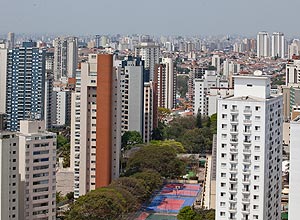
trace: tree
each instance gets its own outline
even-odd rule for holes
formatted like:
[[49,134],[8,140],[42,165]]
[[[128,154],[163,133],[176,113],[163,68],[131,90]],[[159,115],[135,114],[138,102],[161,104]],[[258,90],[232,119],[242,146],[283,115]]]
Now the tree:
[[196,120],[196,124],[197,128],[202,128],[203,124],[202,126],[202,116],[200,111],[199,108],[197,113]]
[[140,179],[144,181],[147,188],[151,193],[155,190],[159,189],[162,185],[163,184],[161,176],[158,172],[151,170],[145,170],[145,171],[137,173],[131,176],[137,179]]
[[214,220],[215,218],[215,210],[195,209],[189,206],[182,208],[179,212],[177,216],[177,219],[180,220]]
[[196,216],[196,214],[194,210],[189,206],[185,206],[187,207],[183,207],[179,212],[177,216],[177,219],[180,220],[194,220]]
[[141,135],[138,131],[126,131],[122,136],[121,141],[121,145],[123,150],[125,151],[131,149],[134,145],[141,144],[143,143],[143,139]]
[[166,117],[170,116],[171,112],[171,110],[166,108],[160,107],[158,109],[158,120],[163,123],[164,123],[164,121],[168,118]]
[[115,189],[111,188],[99,188],[90,192],[85,195],[78,198],[75,203],[72,204],[68,213],[67,214],[67,219],[70,220],[111,220],[120,219],[120,215],[128,210],[127,205],[129,201],[126,201],[122,194]]
[[141,179],[139,179],[132,177],[122,177],[113,181],[110,185],[110,186],[115,187],[119,187],[124,189],[131,193],[134,197],[138,199],[139,202],[141,202],[145,201],[151,194],[152,193],[147,190],[145,181]]
[[126,170],[126,174],[129,175],[146,170],[153,170],[159,173],[162,177],[169,178],[176,178],[180,176],[184,173],[185,169],[185,163],[177,158],[177,152],[173,146],[169,146],[153,145],[151,144],[141,148],[130,157],[127,164]]
[[180,95],[181,98],[185,98],[186,96],[187,91],[188,93],[188,79],[189,79],[188,75],[179,75],[177,78],[177,90]]

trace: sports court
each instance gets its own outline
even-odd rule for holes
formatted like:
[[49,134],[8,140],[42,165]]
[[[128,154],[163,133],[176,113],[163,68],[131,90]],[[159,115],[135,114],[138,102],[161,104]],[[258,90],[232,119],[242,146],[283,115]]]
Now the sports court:
[[195,201],[201,190],[200,185],[196,184],[181,184],[178,183],[174,184],[169,184],[165,185],[162,189],[154,198],[150,204],[146,209],[146,211],[153,213],[157,213],[176,214],[180,211],[180,209],[186,206],[192,206]]

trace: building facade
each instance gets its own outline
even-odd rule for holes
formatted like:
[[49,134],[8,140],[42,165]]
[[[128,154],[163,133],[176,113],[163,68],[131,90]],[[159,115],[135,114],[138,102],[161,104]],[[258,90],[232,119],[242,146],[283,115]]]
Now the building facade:
[[75,91],[72,95],[71,108],[71,167],[74,171],[74,197],[77,198],[98,187],[104,186],[109,184],[111,180],[119,176],[119,156],[121,141],[121,114],[120,79],[113,67],[112,60],[112,55],[102,55],[90,54],[87,62],[81,64],[81,69],[77,71],[76,78],[76,86]]
[[271,52],[270,45],[270,38],[268,33],[264,31],[260,32],[259,32],[257,36],[257,57],[269,57]]
[[282,149],[282,96],[274,97],[270,95],[270,78],[257,74],[254,76],[235,76],[235,84],[234,95],[220,100],[218,106],[217,158],[216,197],[216,220],[239,219],[250,219],[281,220],[281,171]]
[[1,75],[6,74],[6,102],[7,126],[9,130],[14,131],[19,130],[19,121],[30,118],[41,119],[44,117],[45,75],[45,50],[38,49],[35,42],[24,42],[22,47],[16,48],[9,50],[7,60],[7,72],[5,73],[1,72]]
[[34,219],[39,220],[52,220],[56,219],[56,135],[57,134],[45,131],[45,121],[24,121],[20,121],[19,148],[19,156],[18,160],[19,164],[20,181],[19,192],[19,219],[30,220]]
[[60,80],[62,76],[63,77],[73,78],[75,75],[78,63],[78,39],[75,37],[60,37],[55,39],[53,44],[54,46],[54,76],[55,80]]

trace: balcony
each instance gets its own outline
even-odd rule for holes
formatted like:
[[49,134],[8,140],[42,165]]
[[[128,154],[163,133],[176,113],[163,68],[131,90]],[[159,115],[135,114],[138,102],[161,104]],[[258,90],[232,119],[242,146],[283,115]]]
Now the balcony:
[[237,154],[238,153],[238,149],[234,148],[230,148],[230,153]]
[[230,141],[232,144],[237,144],[238,143],[238,139],[236,138],[231,138]]
[[248,169],[243,169],[243,174],[247,174],[245,175],[250,174],[250,170]]
[[251,124],[253,122],[250,120],[244,120],[243,123],[246,124]]
[[234,114],[238,114],[238,109],[230,109],[231,112],[229,113]]
[[248,155],[251,154],[251,150],[249,149],[243,149],[243,153]]
[[233,134],[237,134],[238,132],[238,130],[236,129],[230,129],[230,133]]
[[251,133],[251,130],[249,129],[245,130],[243,130],[243,134],[248,135],[252,134]]
[[229,198],[229,202],[234,203],[238,202],[237,201],[237,199],[235,198]]
[[248,198],[243,198],[242,201],[242,203],[250,203],[250,199]]
[[248,146],[251,145],[251,141],[249,140],[245,140],[244,139],[243,144]]
[[250,194],[250,191],[247,189],[242,189],[242,193],[245,194]]
[[242,182],[242,184],[246,185],[250,185],[250,179],[243,179]]
[[229,212],[232,213],[236,213],[237,211],[237,207],[233,206],[235,207],[231,206],[233,207],[229,207]]
[[248,208],[246,209],[242,209],[242,213],[245,214],[249,214],[250,213],[250,209]]
[[252,114],[252,110],[248,109],[246,109],[243,111],[244,115],[251,115]]
[[229,172],[232,173],[237,173],[237,168],[230,168]]
[[233,164],[237,164],[238,162],[238,161],[235,157],[234,159],[230,159],[229,163]]
[[232,119],[230,120],[231,124],[238,124],[238,120],[236,119]]
[[229,178],[229,182],[232,183],[237,183],[237,178]]
[[237,188],[233,187],[234,188],[229,188],[229,192],[232,193],[237,193]]
[[251,165],[249,164],[251,164],[251,160],[249,159],[243,159],[243,164]]

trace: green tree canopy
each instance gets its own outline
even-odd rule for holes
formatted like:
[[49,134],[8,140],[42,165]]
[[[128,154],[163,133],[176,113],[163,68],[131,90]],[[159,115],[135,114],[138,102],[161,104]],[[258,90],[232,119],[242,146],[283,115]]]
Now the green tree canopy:
[[76,202],[71,205],[70,210],[67,216],[67,220],[112,220],[119,219],[121,213],[126,212],[127,208],[127,202],[121,193],[115,189],[111,188],[100,188],[86,194],[86,195],[79,197]]
[[131,149],[134,145],[141,144],[143,143],[143,139],[141,135],[138,131],[126,131],[122,136],[121,141],[122,149],[127,150]]
[[146,170],[153,170],[159,173],[162,177],[169,178],[175,178],[183,174],[185,170],[185,166],[184,162],[177,158],[177,152],[173,146],[150,145],[151,144],[141,148],[130,157],[127,164],[126,170],[129,175]]
[[137,173],[135,173],[132,177],[143,180],[147,188],[147,190],[151,192],[151,193],[155,190],[160,189],[160,188],[162,185],[163,184],[161,176],[158,172],[151,170],[145,170],[145,171]]

